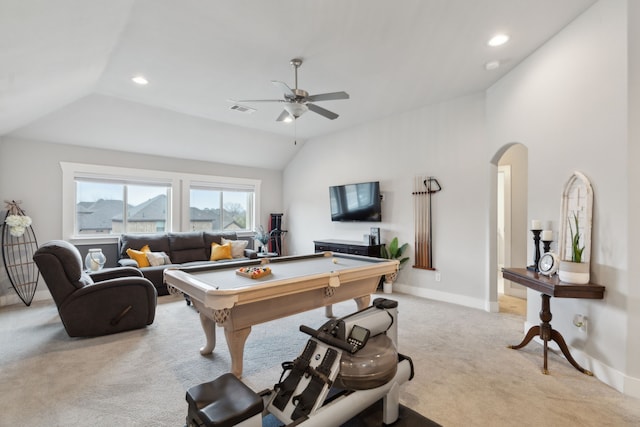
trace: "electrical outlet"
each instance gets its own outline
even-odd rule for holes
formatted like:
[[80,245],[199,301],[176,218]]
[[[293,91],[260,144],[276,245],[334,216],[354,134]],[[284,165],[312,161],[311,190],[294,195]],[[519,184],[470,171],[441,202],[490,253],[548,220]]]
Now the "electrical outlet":
[[587,333],[587,317],[581,314],[576,314],[573,319],[573,324],[583,332]]
[[436,282],[440,282],[441,280],[441,273],[437,271],[436,273],[435,271],[435,280]]

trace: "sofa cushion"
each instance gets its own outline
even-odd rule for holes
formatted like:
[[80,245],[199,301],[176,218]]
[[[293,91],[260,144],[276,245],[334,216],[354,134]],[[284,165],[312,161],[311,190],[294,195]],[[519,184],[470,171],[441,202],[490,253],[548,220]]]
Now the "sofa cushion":
[[166,265],[171,264],[171,261],[168,255],[164,252],[146,252],[146,254],[148,261],[151,266],[155,266]]
[[248,244],[248,240],[228,240],[222,237],[222,244],[230,244],[231,248],[231,254],[232,258],[240,258],[245,257],[244,250]]
[[146,245],[148,245],[150,251],[155,252],[161,252],[170,253],[169,241],[166,234],[162,233],[155,233],[151,234],[121,234],[119,242],[119,251],[120,258],[128,258],[126,251],[128,248],[139,250]]
[[[143,250],[137,250],[130,248],[126,250],[127,255],[132,259],[136,261],[137,265],[140,267],[147,267],[151,265],[147,257],[147,253],[150,252],[148,249],[148,246],[144,245]],[[148,250],[144,250],[145,248]]]
[[216,243],[212,243],[210,260],[215,261],[227,259],[232,259],[231,249],[231,245],[228,243],[221,245]]
[[207,260],[207,252],[202,232],[181,232],[177,233],[168,233],[170,249],[169,255],[173,263],[177,263],[180,264],[185,262],[203,260]]
[[211,256],[211,247],[212,243],[223,244],[222,239],[233,240],[237,240],[237,236],[235,232],[220,232],[204,231],[203,235],[205,246],[206,251],[207,251],[206,255],[206,259],[209,260]]

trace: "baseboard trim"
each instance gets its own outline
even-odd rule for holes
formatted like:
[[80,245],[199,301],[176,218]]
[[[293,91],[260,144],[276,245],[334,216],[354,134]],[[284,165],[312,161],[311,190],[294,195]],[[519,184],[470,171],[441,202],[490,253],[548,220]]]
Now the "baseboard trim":
[[[25,305],[20,298],[13,290],[14,289],[9,289],[7,294],[0,296],[0,307],[8,306],[18,304]],[[49,293],[48,289],[39,289],[34,295],[33,302],[37,301],[52,300],[51,294]]]
[[490,306],[488,307],[484,300],[470,297],[462,295],[422,288],[399,283],[393,283],[394,290],[399,292],[411,295],[459,305],[482,310],[489,311]]
[[[594,375],[598,380],[620,392],[631,397],[640,398],[640,378],[631,377],[607,365],[601,361],[574,347],[568,346],[571,353],[575,360],[583,367],[592,371]],[[460,295],[416,287],[398,283],[394,283],[394,290],[406,294],[464,306],[494,312],[498,312],[497,303],[495,309],[492,309],[493,303]],[[564,358],[558,346],[553,342],[548,342],[549,349],[560,354]],[[523,322],[523,333],[525,333],[535,324],[528,322]],[[542,347],[543,343],[538,336],[534,340]]]
[[[640,378],[631,377],[609,366],[579,349],[571,346],[567,344],[570,352],[573,357],[580,366],[591,371],[598,380],[608,385],[621,393],[640,399]],[[548,348],[557,353],[564,358],[560,349],[554,341],[548,342]],[[525,321],[523,331],[526,332],[533,326],[538,325]],[[542,347],[544,342],[538,337],[534,337],[534,341]]]

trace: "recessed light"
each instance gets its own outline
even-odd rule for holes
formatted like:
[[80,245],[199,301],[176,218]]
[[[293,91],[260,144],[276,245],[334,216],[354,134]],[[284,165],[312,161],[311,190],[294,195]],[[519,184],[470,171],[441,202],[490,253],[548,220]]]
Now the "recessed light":
[[504,44],[509,40],[509,36],[505,34],[497,34],[491,38],[487,43],[489,46],[494,47],[500,46]]
[[143,76],[141,75],[139,75],[132,78],[132,81],[139,85],[144,85],[148,84],[148,80]]
[[501,64],[500,61],[496,60],[495,61],[491,61],[486,63],[485,65],[485,69],[489,71],[489,70],[493,70],[499,68]]

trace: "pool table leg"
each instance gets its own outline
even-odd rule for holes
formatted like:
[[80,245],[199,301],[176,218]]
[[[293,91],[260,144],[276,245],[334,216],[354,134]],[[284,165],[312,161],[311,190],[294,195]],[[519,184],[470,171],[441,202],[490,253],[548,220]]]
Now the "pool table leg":
[[[354,299],[355,303],[356,301],[357,307],[357,311],[362,310],[368,307],[370,303],[370,297],[369,295],[361,297],[355,298]],[[332,307],[334,306],[330,305],[326,305],[328,306],[325,306],[325,316],[328,318],[332,318],[334,317]]]
[[232,364],[231,367],[231,371],[236,377],[241,378],[243,369],[243,357],[245,342],[251,331],[251,327],[249,327],[237,330],[231,330],[225,327],[224,330],[231,357]]
[[358,311],[362,310],[366,308],[370,305],[370,295],[366,295],[366,296],[359,297],[354,299],[355,303],[356,301]]
[[200,350],[200,355],[207,355],[212,353],[215,348],[216,343],[216,339],[215,322],[210,318],[204,315],[202,309],[199,314],[202,327],[205,335],[206,343]]

